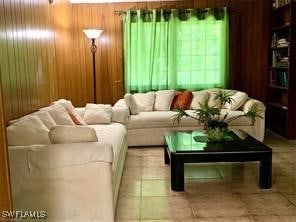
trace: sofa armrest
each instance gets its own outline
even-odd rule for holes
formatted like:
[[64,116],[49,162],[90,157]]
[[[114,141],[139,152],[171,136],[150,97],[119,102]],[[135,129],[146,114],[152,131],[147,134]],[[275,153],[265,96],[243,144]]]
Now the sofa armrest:
[[254,126],[253,131],[254,131],[252,135],[253,136],[258,140],[262,142],[264,140],[265,130],[265,112],[266,108],[264,104],[260,101],[255,99],[249,98],[242,108],[244,112],[245,113],[246,113],[251,110],[251,109],[255,104],[259,110],[259,115],[263,118],[258,118],[257,116]]
[[260,101],[255,99],[249,98],[243,106],[242,108],[244,112],[245,113],[246,113],[251,110],[251,108],[255,105],[257,106],[260,111],[260,114],[265,115],[265,112],[266,108],[264,104]]
[[9,147],[10,160],[12,164],[16,164],[19,165],[19,168],[27,168],[27,170],[31,172],[37,170],[45,170],[61,168],[68,167],[85,164],[93,162],[104,162],[113,163],[113,150],[111,145],[103,143],[95,142],[90,142],[88,143],[82,143],[60,144],[41,145],[23,146],[13,146]]
[[119,99],[114,105],[112,108],[115,109],[125,110],[126,114],[129,119],[130,116],[130,112],[129,108],[126,104],[125,100],[123,99]]
[[123,107],[129,109],[124,99],[119,99],[114,105],[113,107]]

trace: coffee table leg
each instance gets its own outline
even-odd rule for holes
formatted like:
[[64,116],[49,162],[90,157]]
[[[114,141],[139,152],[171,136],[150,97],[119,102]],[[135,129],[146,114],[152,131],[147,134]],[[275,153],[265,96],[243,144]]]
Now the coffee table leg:
[[272,153],[271,153],[266,157],[260,161],[260,172],[259,187],[262,189],[266,189],[271,188],[272,184]]
[[164,160],[165,164],[169,164],[170,163],[169,154],[168,156],[167,146],[165,146],[164,149]]
[[184,191],[184,162],[180,159],[178,159],[175,155],[171,154],[171,189],[175,191]]

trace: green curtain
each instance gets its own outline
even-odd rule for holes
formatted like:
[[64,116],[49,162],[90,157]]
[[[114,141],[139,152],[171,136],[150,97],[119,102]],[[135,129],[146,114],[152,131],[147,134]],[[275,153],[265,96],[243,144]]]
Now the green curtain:
[[125,92],[143,92],[162,89],[189,89],[193,90],[214,87],[227,87],[228,79],[228,52],[229,48],[228,43],[228,22],[227,9],[223,8],[224,15],[222,19],[215,18],[214,9],[209,10],[205,18],[200,20],[197,15],[197,10],[186,11],[188,17],[182,18],[180,10],[173,10],[169,13],[164,10],[158,11],[154,10],[150,11],[127,11],[124,20],[124,58]]

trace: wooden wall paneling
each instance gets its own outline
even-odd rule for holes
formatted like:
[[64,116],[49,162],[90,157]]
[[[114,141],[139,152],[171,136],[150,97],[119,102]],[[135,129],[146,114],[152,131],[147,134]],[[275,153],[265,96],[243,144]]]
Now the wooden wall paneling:
[[[8,156],[8,155],[6,139],[6,130],[5,125],[4,110],[2,92],[2,87],[0,83],[0,198],[0,212],[1,212],[5,210],[12,210],[11,185],[10,187],[9,169]],[[0,67],[0,81],[1,79],[1,65]]]
[[[97,81],[98,79],[97,86],[97,92],[100,94],[97,97],[101,103],[110,103],[112,96],[112,90],[113,86],[111,78],[112,76],[111,72],[110,67],[112,60],[110,56],[110,52],[112,49],[110,42],[110,38],[112,31],[110,20],[110,16],[108,16],[110,12],[109,8],[102,4],[97,9],[94,7],[92,8],[95,15],[96,21],[92,21],[99,27],[103,27],[101,28],[106,31],[104,31],[101,36],[98,40],[98,50],[96,59],[97,65]],[[101,12],[105,11],[105,13]]]
[[[112,80],[116,81],[114,82],[115,88],[116,89],[115,96],[113,99],[113,103],[114,103],[119,99],[123,97],[124,91],[124,77],[123,73],[124,73],[123,67],[124,67],[123,46],[123,25],[121,16],[117,15],[113,15],[114,17],[114,38],[115,52],[115,56],[113,62],[115,66],[115,78]],[[116,3],[113,10],[119,11],[121,10],[118,3],[117,5]]]
[[115,61],[114,63],[113,58],[116,58],[116,39],[115,41],[116,36],[115,27],[116,27],[115,22],[117,17],[118,16],[114,15],[114,5],[108,4],[108,16],[107,21],[108,21],[107,25],[109,28],[109,29],[108,33],[106,33],[108,40],[107,40],[110,46],[109,54],[108,59],[108,69],[110,73],[111,74],[109,79],[111,88],[110,95],[110,100],[108,101],[112,101],[113,104],[114,102],[114,98],[117,98],[117,85],[116,81],[117,79]]
[[43,38],[39,37],[38,36],[39,47],[38,51],[39,50],[38,54],[41,55],[38,59],[38,86],[40,89],[40,98],[42,98],[39,105],[42,107],[47,106],[49,105],[50,101],[50,94],[49,90],[50,86],[49,69],[49,62],[47,53],[47,49],[49,45],[48,43],[51,39],[51,35],[46,25],[46,20],[48,20],[48,17],[45,17],[47,9],[48,5],[49,7],[48,1],[46,1],[34,0],[37,2],[35,4],[39,3],[39,7],[36,7],[37,11],[36,15],[38,19],[37,20],[38,23],[37,30],[44,34]]
[[67,34],[69,11],[67,7],[67,4],[62,1],[63,2],[57,2],[53,5],[52,18],[55,34],[55,45],[56,67],[58,82],[57,81],[58,89],[58,97],[60,98],[61,94],[67,97],[69,90],[69,84],[65,78],[65,74],[64,74],[67,70],[66,66],[69,66],[65,63],[67,63],[66,56],[68,55],[67,51],[68,51],[66,42],[68,41],[66,37],[70,35],[68,34]]
[[194,6],[194,0],[187,0],[189,1],[184,1],[183,6],[185,8],[193,8]]
[[86,102],[92,102],[92,96],[93,98],[92,91],[92,87],[89,87],[88,81],[89,83],[91,78],[90,74],[91,75],[88,71],[89,67],[86,67],[86,57],[90,57],[89,42],[86,47],[85,42],[85,38],[86,40],[85,34],[81,31],[85,28],[84,23],[84,11],[82,7],[74,7],[73,5],[73,9],[77,11],[77,16],[75,17],[83,19],[81,23],[77,18],[76,20],[76,30],[79,49],[79,55],[80,61],[79,59],[80,72],[80,76],[81,82],[80,80],[81,90],[81,100],[79,104],[80,106],[84,106]]
[[[35,41],[32,39],[26,38],[27,53],[28,67],[29,67],[28,72],[28,79],[30,92],[31,102],[30,100],[31,105],[30,107],[32,111],[38,109],[39,105],[39,100],[38,87],[36,83],[36,77],[35,75],[37,71],[37,67],[35,65],[35,59],[37,55],[35,44]],[[26,23],[24,27],[25,30],[29,30],[33,31],[35,28],[34,19],[33,2],[31,1],[24,1],[26,6],[25,12],[26,14]]]
[[[113,60],[114,56],[114,49],[115,47],[113,39],[114,39],[114,19],[115,15],[113,13],[113,6],[110,7],[106,6],[107,9],[108,7],[108,15],[105,16],[103,20],[106,26],[106,31],[107,29],[106,35],[104,36],[102,45],[103,45],[107,54],[107,62],[105,76],[104,80],[105,79],[107,80],[109,89],[108,98],[104,97],[104,103],[108,103],[113,102],[114,94],[114,87],[115,89],[114,81],[116,78],[114,70],[114,65],[115,65]],[[103,94],[104,96],[104,92],[100,92]],[[103,54],[102,57],[104,57]]]
[[7,74],[2,76],[2,88],[5,95],[7,99],[7,102],[5,110],[5,116],[8,118],[12,118],[13,115],[12,110],[12,94],[10,77],[9,73],[9,66],[3,64],[9,64],[8,49],[8,44],[7,35],[6,24],[7,8],[4,3],[4,0],[0,0],[0,28],[1,32],[0,39],[0,52],[1,50],[0,57],[0,66],[2,63],[2,73],[6,73]]
[[197,8],[203,8],[207,7],[206,1],[204,1],[194,0],[194,7]]
[[57,71],[55,63],[56,59],[55,46],[55,40],[54,42],[55,35],[53,19],[54,6],[53,5],[49,5],[47,6],[46,15],[47,19],[46,20],[46,29],[49,33],[51,38],[47,43],[47,49],[46,47],[47,53],[48,68],[49,80],[49,87],[50,101],[54,101],[58,99],[58,80]]
[[[71,19],[69,19],[69,30],[70,35],[68,43],[69,52],[70,54],[68,58],[68,61],[70,73],[68,73],[67,80],[70,80],[70,94],[68,98],[69,99],[74,101],[74,105],[79,103],[79,98],[81,95],[80,86],[79,88],[80,77],[80,73],[78,72],[77,63],[75,59],[74,61],[73,55],[77,54],[75,40],[75,31],[74,27],[75,23],[75,20]],[[74,18],[73,13],[72,5],[69,7],[70,11],[70,18]]]
[[21,113],[25,113],[27,112],[26,108],[28,99],[27,96],[27,86],[24,76],[25,78],[25,68],[23,54],[24,50],[24,46],[23,42],[25,33],[22,29],[21,12],[20,8],[22,4],[20,0],[16,1],[14,1],[14,14],[13,12],[14,17],[15,37],[16,45],[14,53],[15,53],[15,58],[18,64],[17,74],[18,76],[18,85],[17,89],[19,90],[20,97],[19,103],[20,111],[19,115],[21,115]]
[[229,38],[230,44],[229,53],[230,65],[229,69],[230,73],[229,80],[229,87],[231,88],[235,88],[235,86],[239,84],[238,83],[240,80],[241,73],[239,72],[241,64],[240,65],[241,60],[239,59],[235,62],[231,62],[233,57],[234,58],[239,58],[240,56],[240,51],[236,49],[241,45],[241,41],[242,29],[239,28],[241,23],[241,16],[239,12],[239,8],[235,5],[231,3],[230,4],[231,10],[229,13],[229,32],[231,29],[231,33],[229,33]]
[[19,102],[21,100],[18,89],[18,81],[17,70],[18,64],[15,57],[15,51],[14,53],[16,47],[15,38],[15,32],[13,22],[13,7],[14,5],[10,2],[5,2],[4,8],[5,6],[7,9],[7,17],[5,17],[6,21],[7,21],[6,26],[7,38],[8,48],[7,55],[9,58],[9,64],[8,62],[9,68],[10,82],[11,86],[12,98],[12,106],[13,116],[19,116],[20,111]]
[[28,51],[26,37],[26,25],[28,21],[27,22],[26,13],[26,4],[24,0],[22,0],[20,6],[20,13],[19,13],[21,21],[21,28],[23,40],[22,49],[22,53],[21,57],[22,61],[24,64],[24,68],[25,69],[21,70],[21,74],[23,77],[23,82],[25,90],[26,95],[25,102],[25,111],[27,114],[30,110],[31,105],[32,106],[31,100],[32,102],[32,97],[33,93],[31,92],[30,85],[30,71],[29,61],[25,58],[27,58]]
[[[72,21],[72,34],[71,32],[72,40],[72,51],[73,61],[80,61],[78,62],[72,63],[72,65],[76,71],[77,72],[76,76],[78,80],[77,82],[77,80],[75,81],[74,82],[75,94],[75,98],[72,98],[72,103],[76,105],[77,104],[81,104],[83,95],[83,91],[81,87],[81,82],[83,81],[78,81],[80,80],[82,80],[81,71],[81,60],[79,59],[81,56],[80,51],[79,53],[80,47],[80,42],[79,44],[80,37],[82,33],[79,33],[79,31],[82,32],[82,30],[79,30],[78,25],[77,23],[78,19]],[[73,7],[72,10],[72,14],[73,18],[77,17],[78,16],[77,7]]]
[[[34,106],[30,107],[31,111],[38,109],[40,106],[40,99],[41,101],[40,94],[40,89],[38,85],[38,81],[37,77],[38,71],[38,65],[37,60],[40,55],[38,55],[38,49],[39,47],[37,46],[38,42],[36,38],[34,38],[29,35],[25,40],[29,46],[29,47],[28,51],[32,54],[27,58],[30,62],[30,66],[32,67],[32,71],[33,72],[29,73],[30,77],[30,87],[32,86],[33,91],[32,92],[33,105]],[[30,17],[30,27],[25,31],[31,33],[31,36],[37,28],[36,14],[35,5],[35,0],[31,0],[27,2],[28,6],[28,9],[27,13],[29,13]]]
[[[83,44],[85,36],[83,32],[82,33],[83,27],[81,26],[80,28],[79,24],[78,19],[75,20],[73,19],[72,27],[72,51],[73,61],[80,61],[78,62],[73,62],[72,67],[73,65],[73,74],[75,74],[75,76],[73,76],[74,80],[73,89],[75,93],[76,91],[74,98],[71,99],[72,103],[77,106],[84,106],[86,102],[85,102],[87,98],[85,89],[87,86],[85,81],[84,81],[85,77],[85,73],[80,69],[85,65],[81,61],[84,60],[85,53],[80,53],[81,48],[82,43]],[[73,18],[77,18],[78,18],[79,14],[77,8],[77,7],[72,6],[72,12]],[[84,87],[83,88],[83,84],[84,82]],[[82,52],[84,52],[84,50],[81,51]]]
[[[83,33],[84,39],[84,47],[83,52],[85,56],[85,64],[84,62],[85,67],[85,71],[86,81],[88,93],[88,98],[90,98],[90,102],[94,101],[93,100],[93,75],[92,60],[92,56],[90,51],[90,47],[91,43],[89,39],[85,37],[85,36]],[[86,5],[80,5],[80,8],[82,8],[83,14],[83,29],[86,28],[91,27],[92,25],[89,21],[89,20],[91,13],[91,8],[89,5],[85,6]]]

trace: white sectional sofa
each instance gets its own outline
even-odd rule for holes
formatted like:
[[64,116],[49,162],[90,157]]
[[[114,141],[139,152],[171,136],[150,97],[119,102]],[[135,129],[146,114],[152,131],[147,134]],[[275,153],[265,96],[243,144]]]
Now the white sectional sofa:
[[[157,91],[154,103],[150,111],[140,111],[143,110],[149,110],[149,108],[140,108],[138,114],[132,115],[131,113],[127,126],[127,138],[128,146],[132,146],[136,147],[141,146],[162,146],[164,143],[164,133],[168,131],[174,131],[181,130],[181,131],[202,129],[202,125],[197,121],[190,118],[182,118],[180,124],[174,124],[173,115],[177,113],[169,109],[161,111],[155,110],[155,104],[157,101]],[[228,113],[228,118],[235,116],[240,115],[249,111],[253,105],[257,105],[261,112],[260,114],[263,118],[256,118],[256,121],[254,125],[250,125],[250,121],[245,117],[234,120],[230,123],[230,127],[241,129],[260,141],[263,141],[265,129],[265,107],[263,103],[257,100],[247,97],[240,107],[236,110],[226,109],[222,109],[222,113]],[[147,101],[144,94],[133,94],[136,95],[136,100],[138,107],[144,107],[152,103]],[[130,109],[126,102],[126,99],[120,99],[113,107],[125,107],[125,109]],[[213,93],[216,89],[206,90],[206,92]],[[194,112],[194,110],[188,110],[185,112]],[[172,99],[169,103],[171,104]]]
[[[98,140],[97,142],[81,142],[57,144],[50,144],[42,132],[48,132],[49,119],[43,118],[45,111],[39,111],[15,121],[7,128],[9,145],[10,171],[12,188],[13,204],[14,210],[45,211],[47,215],[47,221],[57,222],[60,221],[79,222],[83,221],[104,222],[113,222],[118,193],[125,160],[127,145],[126,136],[127,132],[125,124],[117,122],[112,115],[112,122],[107,124],[102,124],[86,125],[94,129]],[[29,128],[19,123],[25,119],[29,125],[33,122],[43,122],[45,126]],[[76,113],[83,117],[86,108],[75,108]],[[35,133],[39,134],[39,144],[29,144],[37,138],[32,138]],[[119,119],[127,118],[121,112],[119,107]],[[27,130],[24,134],[20,131]],[[41,144],[44,139],[45,144]],[[40,119],[36,119],[37,115]]]

